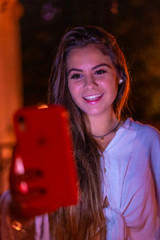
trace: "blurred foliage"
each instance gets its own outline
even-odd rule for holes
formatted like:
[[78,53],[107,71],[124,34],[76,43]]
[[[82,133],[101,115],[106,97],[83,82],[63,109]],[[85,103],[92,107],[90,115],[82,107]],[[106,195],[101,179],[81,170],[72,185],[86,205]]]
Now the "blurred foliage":
[[131,76],[132,82],[132,100],[134,108],[134,113],[135,117],[141,120],[146,121],[160,121],[160,2],[155,0],[156,1],[144,0],[139,1],[137,0],[130,0],[120,5],[119,14],[114,22],[114,31],[120,41],[125,53],[127,58]]
[[21,21],[22,39],[23,68],[24,84],[24,101],[25,105],[29,105],[46,102],[47,100],[47,87],[50,70],[56,51],[58,43],[66,28],[73,26],[91,24],[101,26],[110,32],[114,34],[126,57],[130,73],[132,85],[132,91],[131,100],[133,104],[132,114],[134,118],[146,122],[150,122],[155,121],[160,122],[160,0],[146,0],[74,0],[21,0],[25,10],[25,14]]

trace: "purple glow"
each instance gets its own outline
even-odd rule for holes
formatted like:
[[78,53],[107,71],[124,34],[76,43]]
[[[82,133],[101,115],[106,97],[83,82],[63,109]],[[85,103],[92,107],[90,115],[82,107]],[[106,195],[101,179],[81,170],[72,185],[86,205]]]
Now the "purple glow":
[[60,12],[60,9],[59,9],[55,7],[50,3],[46,3],[48,4],[44,4],[42,8],[42,16],[44,20],[49,21],[53,20],[54,19],[56,14]]

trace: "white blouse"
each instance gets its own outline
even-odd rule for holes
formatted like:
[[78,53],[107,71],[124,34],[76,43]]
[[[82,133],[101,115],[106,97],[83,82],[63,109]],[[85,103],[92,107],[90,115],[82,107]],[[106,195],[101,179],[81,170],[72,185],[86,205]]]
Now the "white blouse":
[[160,240],[160,133],[151,126],[143,125],[141,123],[135,122],[131,119],[127,119],[127,121],[120,127],[115,136],[105,150],[102,157],[102,165],[104,170],[104,176],[103,191],[104,197],[107,196],[109,203],[109,207],[104,209],[107,221],[107,240],[154,240]]
[[[101,157],[104,178],[102,186],[104,197],[107,196],[109,204],[109,207],[105,208],[104,211],[106,217],[107,229],[107,240],[160,240],[160,132],[152,127],[135,122],[131,119],[127,119],[125,123],[119,128],[115,136],[104,151],[102,158]],[[17,240],[21,239],[21,232],[16,232],[11,226],[9,220],[9,205],[11,198],[9,190],[1,196],[0,207],[1,218],[0,231],[0,240]],[[34,240],[50,240],[48,216],[46,215],[35,217],[35,231]]]

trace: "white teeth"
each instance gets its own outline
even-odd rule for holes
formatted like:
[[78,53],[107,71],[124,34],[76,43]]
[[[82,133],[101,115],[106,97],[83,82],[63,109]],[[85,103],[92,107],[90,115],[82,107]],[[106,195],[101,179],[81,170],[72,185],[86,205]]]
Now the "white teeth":
[[84,97],[85,99],[90,100],[95,100],[102,96],[104,94],[95,94],[97,95],[92,95]]

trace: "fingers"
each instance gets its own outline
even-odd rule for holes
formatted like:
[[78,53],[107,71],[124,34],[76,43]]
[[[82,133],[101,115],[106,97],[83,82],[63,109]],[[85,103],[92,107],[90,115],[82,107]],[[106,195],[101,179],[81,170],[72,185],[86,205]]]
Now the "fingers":
[[[21,198],[25,199],[34,197],[38,194],[44,194],[45,192],[45,188],[39,186],[39,182],[42,178],[43,176],[43,172],[39,170],[26,170],[24,174],[20,174],[12,176],[10,180],[10,184],[11,192],[14,197],[14,199],[21,199]],[[26,195],[27,193],[27,197]]]
[[46,189],[41,187],[37,188],[35,188],[29,189],[27,193],[25,193],[18,191],[12,191],[12,194],[15,201],[20,202],[23,204],[25,202],[27,202],[33,199],[39,198],[40,197],[46,194]]
[[17,174],[12,177],[11,178],[11,184],[14,183],[12,184],[16,185],[23,181],[31,181],[35,179],[43,177],[43,172],[40,170],[35,169],[35,170],[33,169],[31,170],[26,170],[25,173],[21,174]]

